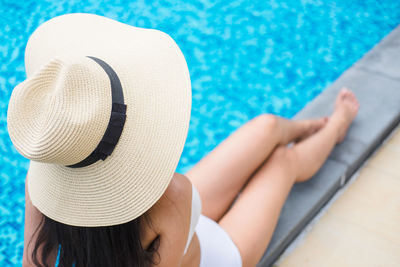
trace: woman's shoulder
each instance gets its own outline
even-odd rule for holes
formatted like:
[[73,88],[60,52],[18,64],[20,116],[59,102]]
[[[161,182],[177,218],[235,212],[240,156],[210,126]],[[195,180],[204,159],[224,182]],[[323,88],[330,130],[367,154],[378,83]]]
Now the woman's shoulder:
[[144,235],[160,236],[160,245],[158,251],[160,255],[160,266],[175,266],[184,259],[184,251],[188,237],[191,218],[192,183],[184,176],[175,172],[174,176],[165,192],[157,202],[149,209],[148,214],[150,218],[151,226],[147,227],[144,232]]
[[[166,229],[170,229],[178,226],[181,224],[189,226],[190,221],[191,203],[192,194],[191,183],[186,177],[178,173],[175,173],[174,177],[171,181],[164,194],[160,198],[147,212],[151,222],[154,227],[156,232],[161,233]],[[181,231],[186,228],[180,228]]]

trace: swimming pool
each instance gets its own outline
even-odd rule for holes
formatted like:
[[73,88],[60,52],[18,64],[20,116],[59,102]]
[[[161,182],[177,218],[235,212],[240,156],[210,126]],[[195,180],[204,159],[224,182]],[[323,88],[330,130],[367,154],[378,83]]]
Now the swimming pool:
[[0,65],[0,213],[0,266],[20,266],[23,252],[24,196],[24,181],[29,161],[17,153],[8,137],[6,125],[6,115],[8,100],[13,88],[26,78],[24,71],[24,51],[27,39],[37,26],[55,16],[72,12],[88,12],[103,15],[135,26],[159,29],[171,35],[179,45],[186,58],[191,76],[193,95],[192,114],[188,138],[177,171],[184,173],[232,132],[248,120],[259,114],[267,112],[290,118],[396,26],[400,23],[399,2],[389,0],[377,2],[372,0],[360,1],[295,1],[204,1],[153,1],[151,5],[143,1],[111,1],[107,3],[72,1],[18,1],[2,0],[0,4],[2,15],[0,19]]

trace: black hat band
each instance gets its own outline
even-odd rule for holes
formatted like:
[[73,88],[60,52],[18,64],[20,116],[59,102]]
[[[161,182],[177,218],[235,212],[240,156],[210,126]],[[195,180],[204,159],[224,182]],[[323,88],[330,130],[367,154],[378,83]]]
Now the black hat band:
[[105,71],[109,77],[111,83],[112,97],[112,107],[110,119],[106,130],[100,142],[93,152],[89,156],[83,160],[75,164],[66,166],[67,167],[75,168],[84,167],[92,164],[100,160],[105,160],[113,151],[120,138],[126,119],[126,111],[127,107],[124,103],[124,98],[121,83],[116,73],[107,63],[100,59],[92,56],[88,56],[100,65]]

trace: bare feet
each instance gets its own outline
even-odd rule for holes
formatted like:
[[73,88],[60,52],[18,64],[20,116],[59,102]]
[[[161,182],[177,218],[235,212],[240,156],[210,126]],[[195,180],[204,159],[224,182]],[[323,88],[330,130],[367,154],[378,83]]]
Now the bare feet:
[[299,121],[299,122],[304,128],[302,134],[295,139],[294,142],[299,142],[304,139],[312,135],[318,131],[325,126],[328,121],[329,118],[327,117],[322,117],[317,119],[303,120]]
[[338,136],[337,143],[341,143],[345,138],[348,129],[350,125],[356,116],[360,105],[353,92],[348,89],[344,87],[342,88],[337,97],[335,104],[335,109],[331,117],[331,120],[337,120],[339,123],[339,132]]

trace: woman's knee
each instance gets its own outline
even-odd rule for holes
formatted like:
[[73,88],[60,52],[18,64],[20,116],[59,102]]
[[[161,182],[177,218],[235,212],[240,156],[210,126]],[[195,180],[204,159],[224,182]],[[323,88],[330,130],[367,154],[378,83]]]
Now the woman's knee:
[[278,118],[274,115],[265,113],[265,114],[258,115],[258,116],[253,119],[256,125],[257,129],[261,134],[265,134],[266,138],[271,142],[275,142],[273,141],[274,139],[276,143],[279,138],[280,133],[279,124]]
[[278,119],[275,115],[266,113],[265,113],[256,117],[257,120],[262,124],[264,129],[268,130],[275,129],[278,127]]

